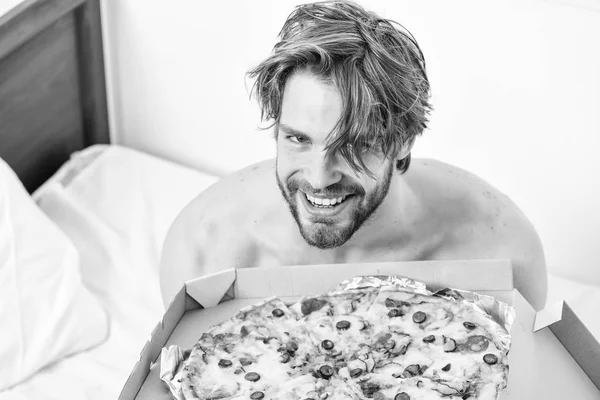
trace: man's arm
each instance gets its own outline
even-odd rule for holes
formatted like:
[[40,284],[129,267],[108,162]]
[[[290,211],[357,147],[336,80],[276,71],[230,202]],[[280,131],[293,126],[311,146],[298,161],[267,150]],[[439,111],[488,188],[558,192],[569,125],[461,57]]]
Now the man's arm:
[[227,187],[219,183],[204,191],[184,208],[172,224],[166,236],[162,251],[159,275],[163,303],[166,308],[186,281],[225,269],[245,267],[252,264],[248,258],[252,253],[247,251],[246,238],[239,228],[242,223],[238,207],[228,199],[227,195],[222,193],[228,193]]
[[527,219],[521,226],[520,232],[514,234],[511,255],[515,285],[519,291],[537,311],[543,309],[546,303],[548,279],[544,253],[541,241],[537,233],[534,228]]
[[[200,247],[195,239],[196,236],[192,230],[195,224],[188,218],[189,210],[184,209],[175,220],[168,231],[162,250],[159,275],[161,292],[163,303],[166,308],[186,281],[202,274],[201,252]],[[195,229],[203,229],[200,227],[195,225]]]

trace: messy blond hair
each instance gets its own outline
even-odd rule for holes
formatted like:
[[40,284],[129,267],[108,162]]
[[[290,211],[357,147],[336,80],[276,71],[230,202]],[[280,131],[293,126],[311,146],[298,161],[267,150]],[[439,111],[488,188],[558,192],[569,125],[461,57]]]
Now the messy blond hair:
[[[343,113],[332,132],[339,132],[327,146],[328,155],[339,153],[356,171],[367,170],[362,157],[365,152],[374,145],[387,156],[393,157],[402,146],[409,144],[425,130],[431,108],[429,101],[430,88],[423,55],[415,39],[405,28],[393,21],[381,18],[375,14],[350,1],[326,1],[298,6],[288,17],[279,34],[280,41],[275,45],[271,55],[248,73],[249,77],[256,78],[252,91],[259,103],[262,121],[274,121],[269,127],[277,126],[281,113],[281,106],[284,88],[287,79],[294,71],[307,70],[334,86],[340,91],[343,100]],[[410,153],[406,158],[397,162],[397,167],[403,174],[410,164]]]

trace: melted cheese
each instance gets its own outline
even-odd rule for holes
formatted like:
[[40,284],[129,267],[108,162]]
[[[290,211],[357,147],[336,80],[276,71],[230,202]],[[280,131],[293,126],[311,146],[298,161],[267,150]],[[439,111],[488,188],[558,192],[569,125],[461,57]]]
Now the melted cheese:
[[[211,336],[201,339],[192,356],[200,366],[194,375],[202,376],[201,380],[194,380],[198,393],[235,393],[246,400],[254,391],[263,391],[266,400],[273,399],[294,400],[307,398],[337,400],[364,397],[363,390],[381,392],[390,399],[400,392],[407,392],[412,400],[427,399],[440,399],[460,392],[476,384],[482,398],[493,398],[505,382],[507,373],[506,356],[500,351],[501,343],[493,333],[497,328],[492,320],[473,310],[443,299],[401,291],[388,291],[350,292],[310,298],[313,303],[323,301],[322,307],[304,315],[301,301],[288,307],[277,299],[269,299],[260,305],[243,309],[236,317],[211,329],[212,335],[221,334],[222,347]],[[339,373],[328,380],[317,378],[313,375],[324,363],[333,366]],[[286,364],[281,363],[281,349],[292,341],[297,344],[298,349]],[[486,349],[468,348],[465,343],[474,336],[482,336],[488,339]],[[386,299],[391,299],[403,315],[390,318]],[[483,354],[493,353],[498,357],[499,363],[491,366],[483,363]],[[262,377],[258,382],[251,382],[243,378],[247,372],[256,372]],[[413,316],[419,310],[428,316],[422,323],[414,323]],[[219,358],[231,359],[233,365],[226,369],[218,367]],[[454,352],[444,351],[444,343],[455,340],[456,348]],[[336,326],[341,320],[350,323],[348,329],[340,330]],[[325,339],[334,343],[333,349],[326,349],[321,345]],[[242,358],[252,359],[252,364],[243,366],[239,363]],[[276,308],[283,310],[284,316],[275,317],[272,312]],[[435,340],[430,343],[423,342],[423,338],[434,334]],[[469,329],[463,325],[464,320],[476,325],[474,329]],[[351,371],[361,369],[360,376],[351,377]],[[208,352],[202,360],[201,342]],[[441,370],[448,364],[452,365],[448,371]],[[274,338],[263,343],[265,336]],[[412,378],[407,369],[416,373]],[[232,373],[241,368],[243,373]]]

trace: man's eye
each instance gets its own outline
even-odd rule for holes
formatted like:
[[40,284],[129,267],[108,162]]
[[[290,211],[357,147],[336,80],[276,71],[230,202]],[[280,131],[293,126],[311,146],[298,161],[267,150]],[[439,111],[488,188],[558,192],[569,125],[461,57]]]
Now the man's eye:
[[374,153],[380,153],[382,150],[382,148],[380,144],[372,144],[365,147],[365,149],[366,151]]
[[306,143],[308,140],[306,138],[298,136],[292,135],[287,135],[286,138],[290,141],[294,143],[301,144]]
[[[381,145],[378,143],[364,143],[360,145],[360,149],[362,153],[378,153],[382,151]],[[349,149],[354,152],[354,147],[351,145],[349,145]]]

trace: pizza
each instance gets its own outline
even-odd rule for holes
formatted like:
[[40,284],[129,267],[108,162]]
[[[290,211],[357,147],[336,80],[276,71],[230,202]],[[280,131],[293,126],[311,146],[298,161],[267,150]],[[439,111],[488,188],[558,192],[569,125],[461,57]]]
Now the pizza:
[[503,326],[488,314],[464,301],[457,301],[451,297],[405,289],[395,285],[336,291],[318,296],[308,296],[287,304],[276,296],[242,309],[232,318],[212,327],[202,335],[183,364],[180,375],[182,396],[187,400],[232,399],[334,400],[349,399],[408,400],[463,399],[495,400],[506,386],[509,368],[507,362],[508,347],[504,338],[509,334]]

